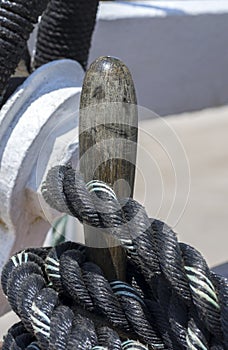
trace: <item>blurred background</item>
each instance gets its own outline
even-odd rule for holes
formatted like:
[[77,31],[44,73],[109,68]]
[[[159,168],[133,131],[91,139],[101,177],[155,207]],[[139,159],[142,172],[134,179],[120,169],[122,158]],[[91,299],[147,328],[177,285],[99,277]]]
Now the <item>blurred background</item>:
[[160,1],[118,1],[101,3],[97,25],[94,33],[90,55],[90,61],[101,55],[109,55],[116,56],[125,62],[132,74],[136,87],[139,106],[143,107],[139,112],[140,122],[138,159],[137,163],[138,167],[135,192],[136,198],[145,205],[151,216],[158,217],[170,224],[176,231],[180,240],[191,244],[202,252],[211,267],[228,261],[227,248],[228,239],[226,229],[228,222],[227,208],[228,188],[228,109],[226,105],[228,101],[228,1]]

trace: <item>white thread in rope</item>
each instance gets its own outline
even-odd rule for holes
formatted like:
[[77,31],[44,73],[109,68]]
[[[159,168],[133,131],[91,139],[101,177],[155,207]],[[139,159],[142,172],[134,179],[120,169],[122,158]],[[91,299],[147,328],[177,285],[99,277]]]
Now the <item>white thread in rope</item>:
[[59,262],[54,259],[50,257],[47,257],[46,261],[49,263],[45,264],[45,269],[47,273],[48,276],[53,277],[59,279],[61,278],[59,271]]
[[86,187],[90,193],[95,192],[102,192],[106,193],[111,196],[114,200],[118,200],[117,199],[115,192],[112,189],[112,188],[102,181],[96,180],[92,180],[86,184]]
[[[35,315],[30,315],[32,321],[32,325],[35,334],[40,333],[47,337],[48,338],[50,338],[50,320],[47,315],[43,312],[36,306],[35,302],[33,302],[32,306],[32,310]],[[41,317],[43,320],[44,321],[40,321],[37,317],[37,316]]]
[[[190,266],[186,266],[184,267],[187,272],[187,276],[189,280],[190,286],[190,287],[199,297],[204,299],[210,303],[215,307],[218,309],[220,309],[217,296],[215,292],[215,289],[213,285],[209,279],[203,274],[200,271],[193,267]],[[205,292],[201,290],[197,287],[198,288],[194,287],[197,286],[200,285],[205,291]],[[199,278],[196,277],[198,276]]]
[[129,285],[121,281],[114,281],[109,283],[112,289],[114,294],[118,296],[123,296],[137,300],[140,304],[145,305],[141,297],[140,297],[135,289]]
[[28,253],[25,253],[25,251],[22,251],[22,252],[15,255],[11,258],[12,261],[16,268],[19,265],[23,264],[21,263],[26,263],[28,260]]

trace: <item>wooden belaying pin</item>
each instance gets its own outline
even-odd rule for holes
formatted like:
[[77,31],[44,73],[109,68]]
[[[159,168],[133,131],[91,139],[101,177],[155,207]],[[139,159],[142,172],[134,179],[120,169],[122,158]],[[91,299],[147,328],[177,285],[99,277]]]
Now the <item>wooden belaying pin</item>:
[[[80,171],[83,175],[86,183],[89,183],[88,188],[103,186],[102,190],[106,192],[105,183],[114,190],[113,195],[118,198],[129,197],[133,197],[137,143],[137,135],[138,119],[136,95],[133,81],[130,72],[123,62],[113,57],[101,57],[93,62],[86,73],[82,89],[80,105],[79,132],[80,164]],[[90,259],[101,266],[107,278],[112,279],[116,278],[124,280],[125,272],[125,256],[122,247],[118,245],[115,239],[102,233],[98,234],[97,230],[84,225],[85,239],[86,245],[91,247],[89,251]]]

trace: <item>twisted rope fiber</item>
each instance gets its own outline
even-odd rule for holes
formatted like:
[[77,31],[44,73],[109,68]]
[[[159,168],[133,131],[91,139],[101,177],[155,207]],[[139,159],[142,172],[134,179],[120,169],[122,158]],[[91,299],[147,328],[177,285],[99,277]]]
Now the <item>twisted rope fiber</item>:
[[[86,260],[86,248],[70,243],[48,250],[29,251],[12,258],[3,270],[2,279],[2,286],[14,310],[21,318],[27,330],[36,337],[41,349],[66,349],[70,348],[87,349],[103,349],[102,346],[111,349],[137,349],[136,345],[120,344],[126,337],[139,340],[153,349],[228,349],[227,336],[228,331],[227,312],[228,284],[226,279],[211,273],[201,255],[193,248],[177,242],[176,236],[169,227],[159,221],[148,218],[143,208],[136,202],[130,199],[117,201],[110,195],[101,191],[90,193],[80,175],[68,167],[59,166],[50,170],[43,188],[43,194],[48,203],[56,209],[70,213],[82,222],[98,227],[108,227],[113,235],[118,238],[127,251],[128,257],[127,284],[120,281],[107,281],[99,267]],[[107,337],[115,340],[115,345],[107,341]],[[115,332],[115,337],[109,336],[110,332]],[[105,325],[106,331],[100,332]],[[15,296],[15,287],[19,291]],[[144,349],[141,343],[138,349]]]
[[19,0],[2,0],[0,3],[0,44],[1,48],[0,57],[0,96],[2,95],[10,78],[11,74],[13,74],[23,54],[29,35],[32,31],[34,25],[37,21],[39,15],[41,15],[47,4],[48,0],[30,0],[25,3]]
[[[191,247],[183,244],[178,244],[176,236],[172,230],[166,225],[160,221],[148,218],[144,209],[135,201],[128,199],[122,206],[122,212],[117,202],[110,195],[104,200],[97,201],[97,197],[93,193],[89,193],[80,175],[75,173],[71,167],[61,168],[62,174],[62,192],[57,194],[51,191],[50,184],[54,178],[58,184],[58,167],[52,169],[49,173],[46,184],[43,188],[43,193],[50,205],[58,204],[58,199],[61,198],[74,216],[84,223],[95,226],[101,222],[100,227],[110,227],[109,223],[111,223],[111,232],[124,244],[129,237],[137,254],[132,254],[132,250],[125,246],[128,251],[129,259],[135,266],[139,266],[142,273],[156,298],[158,294],[163,294],[158,290],[164,287],[164,279],[168,286],[172,287],[172,292],[171,296],[180,299],[187,309],[196,310],[195,315],[201,322],[200,326],[204,331],[204,323],[207,331],[214,336],[207,336],[207,339],[215,337],[222,338],[228,331],[221,324],[221,308],[224,314],[224,306],[220,305],[215,287],[211,281],[211,273],[206,263],[201,254]],[[103,198],[106,196],[106,192],[102,192]],[[122,224],[127,219],[127,225]],[[189,341],[189,337],[187,333],[186,339]],[[107,206],[111,209],[107,211]]]
[[[104,344],[111,349],[122,349],[120,339],[117,333],[110,328],[103,327],[105,317],[108,325],[126,328],[126,337],[130,328],[119,303],[111,288],[98,267],[90,262],[83,263],[85,247],[71,243],[66,243],[50,250],[45,260],[29,251],[24,251],[12,257],[3,269],[2,278],[2,287],[13,309],[21,319],[25,328],[31,335],[28,339],[34,342],[34,333],[38,341],[40,349],[91,349]],[[58,283],[56,289],[64,289],[64,296],[47,286],[55,283],[56,279],[61,278],[61,265],[71,263],[68,258],[73,259],[73,262],[81,262],[83,270],[81,274],[85,278],[77,284],[77,279],[66,281],[61,279],[62,287]],[[3,349],[10,349],[11,343],[15,343],[15,333],[12,328],[9,332],[4,342]],[[63,299],[73,295],[74,308],[63,305]],[[132,296],[139,304],[143,302],[132,287],[125,285],[132,292]],[[87,302],[90,310],[95,311],[103,317],[95,317],[93,322],[90,312],[86,311]],[[132,341],[133,345],[139,346],[139,349],[146,349],[142,344]],[[22,343],[22,347],[17,349],[25,349],[27,344]],[[68,288],[72,288],[76,287],[68,293]],[[80,299],[82,306],[77,305]],[[59,263],[59,270],[55,269]],[[141,312],[140,306],[136,308]],[[147,324],[142,316],[142,321]],[[123,338],[123,332],[119,331]],[[96,285],[93,284],[99,279]],[[102,295],[107,301],[102,299]],[[89,315],[90,319],[84,315]],[[45,274],[44,270],[49,271]],[[98,272],[95,276],[94,271]],[[72,277],[71,273],[67,276]],[[97,335],[95,330],[96,323]]]
[[70,58],[78,61],[82,65],[84,69],[86,69],[91,39],[96,20],[96,16],[99,0],[73,0],[69,1],[61,0],[51,0],[48,5],[46,10],[43,16],[39,27],[37,40],[36,51],[34,62],[35,67],[39,67],[43,64],[56,59],[65,58]]
[[[22,349],[31,350],[39,350],[38,344],[36,343],[35,344],[35,339],[25,328],[22,322],[20,322],[15,324],[9,329],[8,333],[5,338],[4,341],[3,349],[10,349],[18,350]],[[37,347],[35,347],[36,345],[37,344]]]
[[[11,327],[8,332],[6,336],[4,341],[4,345],[3,349],[13,350],[40,350],[40,346],[26,330],[21,321]],[[119,338],[116,332],[109,328],[105,327],[102,327],[97,331],[101,346],[100,345],[93,347],[93,350],[104,350],[111,349],[116,350],[120,349],[127,350],[148,350],[148,348],[138,342],[130,340],[121,343]]]

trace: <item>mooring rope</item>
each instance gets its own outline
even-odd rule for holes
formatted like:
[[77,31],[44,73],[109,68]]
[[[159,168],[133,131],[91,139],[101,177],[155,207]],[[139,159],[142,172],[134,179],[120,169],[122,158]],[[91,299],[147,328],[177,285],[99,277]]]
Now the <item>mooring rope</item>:
[[4,92],[11,75],[13,74],[24,52],[28,38],[34,27],[34,25],[38,20],[38,18],[46,7],[49,0],[38,0],[40,1],[32,0],[27,1],[15,0],[2,0],[0,3],[0,42],[1,46],[0,57],[0,103],[1,101],[1,96]]
[[[14,77],[10,78],[14,73],[20,61],[26,52],[29,62],[27,62],[29,71],[53,60],[67,58],[76,60],[86,69],[91,41],[92,36],[96,22],[96,16],[99,0],[73,0],[69,1],[55,0],[29,0],[25,1],[19,0],[0,0],[0,42],[1,46],[0,57],[0,108],[19,85],[23,83],[26,77]],[[34,62],[30,62],[30,56],[28,53],[26,44],[30,34],[41,15],[42,15],[38,30],[35,52]]]
[[36,68],[55,59],[68,58],[78,61],[84,69],[86,69],[91,41],[96,21],[96,16],[99,0],[72,0],[68,1],[58,0],[50,0],[41,20],[38,31],[36,49],[34,60],[34,65]]
[[[96,185],[97,190],[91,192],[90,187],[85,184],[80,174],[75,172],[70,166],[57,166],[50,170],[42,189],[44,197],[51,206],[76,217],[83,223],[96,227],[108,229],[123,245],[127,253],[127,272],[126,281],[107,281],[100,267],[87,260],[87,247],[75,243],[67,242],[52,248],[30,249],[19,253],[12,257],[3,269],[2,278],[2,287],[13,309],[21,319],[27,333],[32,335],[30,349],[111,349],[211,349],[215,350],[228,349],[228,280],[211,272],[201,254],[189,245],[178,243],[175,233],[163,222],[148,217],[143,207],[132,199],[116,199],[112,191],[105,191]],[[10,329],[2,349],[10,349],[7,338],[15,342],[15,334]],[[27,344],[23,344],[14,349],[26,349]]]

